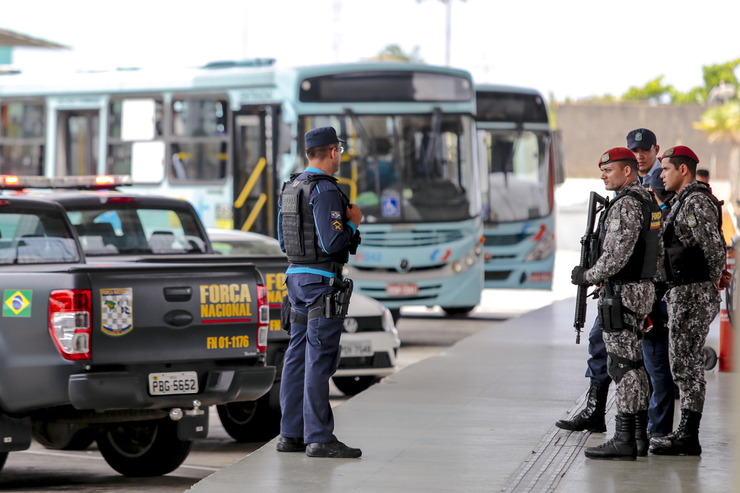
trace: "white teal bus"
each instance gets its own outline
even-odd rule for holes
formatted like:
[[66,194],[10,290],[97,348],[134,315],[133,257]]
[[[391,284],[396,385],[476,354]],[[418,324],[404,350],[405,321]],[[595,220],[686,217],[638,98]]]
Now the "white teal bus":
[[483,208],[485,276],[485,287],[497,289],[551,289],[556,245],[554,199],[556,160],[554,140],[545,103],[539,92],[526,88],[480,84],[476,86],[477,100],[477,141],[482,180],[481,189]]
[[363,243],[346,268],[358,291],[379,300],[396,313],[402,305],[440,306],[450,313],[467,313],[479,303],[483,282],[481,195],[475,124],[475,95],[472,79],[466,71],[421,65],[391,64],[360,64],[281,69],[268,60],[208,64],[204,67],[176,70],[129,70],[59,74],[5,73],[0,76],[0,174],[49,176],[128,175],[136,193],[157,194],[187,199],[194,205],[206,227],[238,229],[276,236],[277,200],[283,180],[305,167],[303,134],[312,128],[331,124],[347,142],[338,177],[347,195],[362,208],[365,218],[361,227]]
[[[0,173],[14,175],[39,175],[51,177],[89,175],[130,175],[135,193],[158,194],[186,199],[193,203],[206,227],[243,228],[273,235],[276,216],[273,203],[277,169],[275,163],[281,151],[279,147],[281,101],[277,94],[275,70],[271,60],[254,60],[241,63],[212,64],[205,67],[162,71],[133,69],[95,72],[41,73],[0,73]],[[283,152],[291,144],[283,141]]]
[[[364,217],[361,227],[362,244],[346,268],[346,275],[355,281],[355,289],[382,302],[396,315],[402,305],[439,306],[449,314],[465,314],[479,303],[483,286],[482,230],[479,169],[475,147],[475,96],[471,76],[465,71],[420,65],[392,64],[379,65],[357,64],[294,70],[287,85],[296,89],[295,97],[290,102],[297,114],[297,136],[315,127],[331,125],[347,140],[338,177],[353,202],[361,207]],[[295,168],[302,168],[304,148],[299,139]]]

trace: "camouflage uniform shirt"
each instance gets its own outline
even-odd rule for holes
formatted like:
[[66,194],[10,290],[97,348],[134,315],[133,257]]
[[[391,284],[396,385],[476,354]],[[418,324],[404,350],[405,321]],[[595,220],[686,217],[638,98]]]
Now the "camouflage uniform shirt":
[[[604,224],[606,231],[602,246],[602,253],[593,267],[586,272],[585,276],[586,280],[593,284],[597,284],[617,274],[628,262],[633,252],[644,223],[641,203],[630,195],[621,199],[609,208]],[[625,323],[635,326],[640,323],[651,310],[655,294],[654,284],[648,280],[623,284],[621,297],[623,305],[635,313],[623,313]],[[633,191],[638,193],[646,200],[650,201],[654,200],[650,191],[640,185],[637,180],[623,187],[619,192]],[[662,265],[663,255],[662,233],[658,245],[658,266]]]
[[[674,223],[675,235],[680,244],[685,247],[699,245],[703,252],[709,266],[709,276],[712,281],[675,286],[667,292],[665,300],[670,303],[684,302],[696,298],[698,292],[704,293],[702,302],[720,303],[721,298],[719,292],[714,283],[720,278],[722,271],[726,265],[726,250],[724,240],[719,230],[719,219],[717,209],[709,197],[700,192],[694,193],[701,185],[695,180],[685,186],[674,201],[665,221]],[[679,198],[685,198],[682,205]]]

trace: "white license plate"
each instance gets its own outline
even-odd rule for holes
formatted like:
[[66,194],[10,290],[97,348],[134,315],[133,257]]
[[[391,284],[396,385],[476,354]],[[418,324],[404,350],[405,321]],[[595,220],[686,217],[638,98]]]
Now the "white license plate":
[[419,289],[417,284],[388,284],[386,288],[386,294],[389,296],[399,297],[406,296],[414,296],[418,295]]
[[341,342],[341,350],[340,357],[352,357],[373,356],[374,354],[371,341],[353,341],[349,342]]
[[149,373],[149,389],[150,395],[194,394],[198,392],[198,379],[197,372],[170,372],[166,373]]

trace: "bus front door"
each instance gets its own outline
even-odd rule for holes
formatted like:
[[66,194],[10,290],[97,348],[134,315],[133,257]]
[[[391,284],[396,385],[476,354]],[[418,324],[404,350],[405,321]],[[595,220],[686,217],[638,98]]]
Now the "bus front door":
[[58,111],[57,129],[56,164],[55,176],[63,176],[96,175],[98,166],[99,110],[74,110],[72,111]]
[[277,107],[262,105],[244,106],[235,116],[235,134],[233,228],[274,236],[276,229],[276,200],[274,166],[273,122],[277,113]]

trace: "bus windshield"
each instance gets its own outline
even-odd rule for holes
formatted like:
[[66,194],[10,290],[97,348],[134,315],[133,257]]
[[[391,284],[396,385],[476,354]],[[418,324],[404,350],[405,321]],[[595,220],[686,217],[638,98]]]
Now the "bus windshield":
[[488,223],[496,223],[520,221],[539,218],[549,215],[551,211],[548,188],[550,179],[548,162],[549,132],[543,131],[515,130],[484,130],[478,129],[478,149],[480,162],[488,179],[482,179],[481,187],[484,221]]
[[437,222],[466,220],[479,215],[472,156],[472,117],[458,114],[444,114],[438,110],[430,115],[356,115],[350,112],[344,115],[302,117],[305,131],[322,126],[332,126],[337,129],[341,139],[347,140],[338,177],[353,202],[361,207],[366,222],[371,223]]

